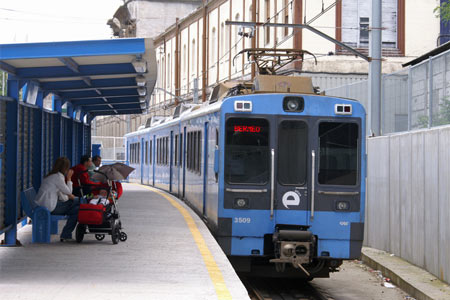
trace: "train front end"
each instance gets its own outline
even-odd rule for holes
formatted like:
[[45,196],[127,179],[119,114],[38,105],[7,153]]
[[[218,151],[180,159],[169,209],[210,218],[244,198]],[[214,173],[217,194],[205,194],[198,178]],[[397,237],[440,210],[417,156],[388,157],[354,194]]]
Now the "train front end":
[[351,100],[308,94],[259,93],[225,98],[221,110],[219,205],[219,215],[216,233],[218,241],[238,271],[256,276],[297,277],[311,278],[329,276],[329,271],[336,271],[343,260],[359,258],[363,239],[366,160],[365,151],[365,110],[360,103]]

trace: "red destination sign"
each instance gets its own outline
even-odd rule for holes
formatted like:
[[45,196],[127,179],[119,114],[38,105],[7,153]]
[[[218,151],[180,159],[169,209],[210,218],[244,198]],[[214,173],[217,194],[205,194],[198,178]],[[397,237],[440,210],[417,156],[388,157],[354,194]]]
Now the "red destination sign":
[[237,132],[244,132],[253,133],[257,133],[261,132],[261,127],[259,126],[241,126],[235,125],[234,127],[234,131]]

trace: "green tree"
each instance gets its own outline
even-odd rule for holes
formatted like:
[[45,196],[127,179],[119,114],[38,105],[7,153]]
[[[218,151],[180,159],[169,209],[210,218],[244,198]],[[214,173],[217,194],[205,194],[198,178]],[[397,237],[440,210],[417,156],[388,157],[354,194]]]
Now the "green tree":
[[446,24],[450,21],[450,5],[449,1],[445,1],[447,2],[444,2],[439,6],[434,9],[434,12],[437,18],[441,17],[441,18],[445,25]]
[[[439,112],[433,114],[432,118],[433,122],[432,126],[437,126],[450,124],[450,99],[445,97],[439,105]],[[428,117],[429,116],[425,115],[418,118],[416,126],[419,128],[427,128],[428,126]]]

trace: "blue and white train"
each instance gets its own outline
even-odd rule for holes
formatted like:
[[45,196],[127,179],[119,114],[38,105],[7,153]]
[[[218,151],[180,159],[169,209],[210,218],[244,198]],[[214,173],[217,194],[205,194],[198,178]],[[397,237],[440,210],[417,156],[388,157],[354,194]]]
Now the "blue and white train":
[[[148,127],[126,135],[128,162],[136,170],[130,176],[130,180],[162,189],[184,200],[202,217],[239,273],[279,277],[328,277],[330,272],[337,271],[343,260],[360,258],[364,227],[366,158],[365,145],[365,109],[356,101],[308,93],[278,92],[251,91],[241,86],[230,90],[225,97],[217,97],[219,89],[213,91],[211,100],[201,105],[178,106],[173,117],[163,119],[153,118]],[[283,80],[281,76],[275,76],[273,80]]]

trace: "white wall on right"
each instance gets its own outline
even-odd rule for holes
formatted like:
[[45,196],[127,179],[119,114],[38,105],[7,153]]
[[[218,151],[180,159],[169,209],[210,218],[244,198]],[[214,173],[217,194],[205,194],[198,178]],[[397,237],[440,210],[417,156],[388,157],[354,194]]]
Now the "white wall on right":
[[437,39],[440,33],[440,19],[435,17],[433,11],[439,4],[439,0],[407,0],[405,6],[405,32],[405,39],[406,43],[405,56],[419,56],[433,49],[437,46]]

